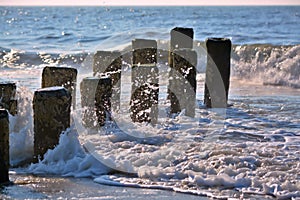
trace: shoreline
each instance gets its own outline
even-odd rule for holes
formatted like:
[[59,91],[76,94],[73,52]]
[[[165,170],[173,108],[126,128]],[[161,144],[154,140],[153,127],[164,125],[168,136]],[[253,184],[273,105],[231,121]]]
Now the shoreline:
[[165,190],[140,188],[126,187],[122,187],[102,185],[94,182],[93,179],[87,178],[60,177],[56,176],[36,176],[29,174],[24,174],[10,173],[10,179],[14,184],[10,186],[0,188],[0,199],[76,199],[121,199],[125,200],[138,199],[152,199],[175,200],[190,199],[205,200],[210,198],[202,196],[187,194]]

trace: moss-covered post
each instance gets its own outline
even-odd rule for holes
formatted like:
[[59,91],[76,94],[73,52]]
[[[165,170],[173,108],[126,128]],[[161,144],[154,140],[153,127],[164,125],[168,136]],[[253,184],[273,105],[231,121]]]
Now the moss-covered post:
[[206,40],[207,54],[207,61],[206,74],[205,85],[204,104],[209,108],[226,108],[227,106],[228,95],[230,79],[230,65],[231,51],[232,45],[230,39],[224,38],[209,38]]
[[4,82],[0,83],[0,108],[3,108],[8,110],[11,115],[16,115],[17,113],[17,108],[16,91],[16,84],[11,82]]
[[112,92],[111,103],[112,109],[117,112],[120,108],[120,104],[121,84],[121,77],[122,61],[122,57],[120,52],[116,51],[97,51],[94,56],[93,65],[93,70],[94,76],[99,77],[104,76],[108,76],[111,78],[112,84]]
[[196,78],[197,55],[196,51],[189,49],[180,49],[174,50],[173,61],[173,67],[170,73],[172,79],[169,80],[170,96],[171,107],[170,112],[175,113],[181,112],[184,108],[186,116],[194,117],[195,113],[196,89],[197,83]]
[[0,109],[0,185],[3,184],[9,183],[9,116],[7,110],[4,109]]
[[58,144],[59,140],[60,134],[67,129],[70,125],[71,97],[71,95],[69,91],[63,87],[48,87],[35,91],[33,101],[34,123],[34,162],[38,161],[39,157],[41,160],[48,149],[52,149]]
[[42,88],[57,86],[61,86],[66,88],[70,93],[72,96],[72,103],[73,109],[75,109],[76,101],[76,85],[77,73],[77,69],[73,68],[65,67],[46,67],[43,69],[42,78]]
[[111,78],[107,76],[101,77],[90,77],[84,78],[80,84],[81,98],[81,104],[83,108],[83,125],[88,128],[96,128],[98,125],[101,126],[105,125],[105,123],[110,116],[111,112],[111,104],[112,86],[112,82]]
[[132,59],[132,89],[130,107],[131,105],[131,115],[132,121],[137,122],[150,122],[153,124],[157,123],[158,111],[158,96],[159,92],[158,73],[158,69],[156,65],[157,61],[157,42],[154,40],[136,39],[132,41],[133,56]]

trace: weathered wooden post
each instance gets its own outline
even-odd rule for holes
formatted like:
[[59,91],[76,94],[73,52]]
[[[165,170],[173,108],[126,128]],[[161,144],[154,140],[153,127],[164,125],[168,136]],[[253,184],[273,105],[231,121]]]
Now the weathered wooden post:
[[66,88],[70,93],[72,95],[73,109],[75,109],[76,101],[76,83],[77,73],[77,69],[73,68],[65,67],[46,67],[43,69],[42,78],[42,88],[57,86],[61,86]]
[[58,144],[60,135],[62,131],[66,130],[70,125],[71,98],[71,95],[69,91],[63,87],[48,87],[35,91],[33,100],[34,122],[34,161],[37,162],[39,158],[43,159],[44,154],[46,153],[48,149],[52,149]]
[[120,52],[116,51],[97,51],[94,56],[93,69],[94,76],[100,77],[104,75],[110,77],[112,82],[112,95],[111,99],[112,109],[117,112],[120,108],[120,104],[121,84],[121,77],[122,61],[122,57]]
[[112,81],[110,77],[101,77],[99,80],[96,90],[95,101],[96,113],[98,120],[99,125],[101,126],[105,125],[106,120],[109,118],[110,118],[111,110],[111,106],[112,86]]
[[9,183],[9,116],[7,110],[3,109],[0,109],[0,184],[4,184]]
[[95,110],[95,98],[97,86],[99,82],[99,78],[95,77],[86,77],[88,78],[84,78],[80,84],[81,102],[81,106],[83,109],[83,114],[82,119],[83,125],[87,128],[93,128],[93,127],[97,126],[97,122],[95,125],[95,122],[97,118]]
[[95,128],[99,125],[101,126],[105,125],[106,119],[110,117],[111,109],[112,82],[111,78],[107,76],[97,78],[99,77],[88,77],[83,79],[80,85],[81,97],[81,104],[84,109],[83,116],[83,125],[88,128]]
[[11,82],[2,82],[4,83],[0,83],[0,108],[3,108],[8,110],[10,114],[15,115],[17,114],[17,108],[16,91],[16,84]]
[[[188,49],[192,49],[193,47],[193,43],[194,33],[193,28],[176,27],[172,29],[170,33],[171,38],[170,40],[169,59],[169,66],[171,69],[172,71],[173,66],[174,54],[173,52],[177,49],[185,48]],[[173,96],[173,94],[171,94],[170,88],[168,88],[168,97],[166,98],[170,99],[171,96]],[[170,78],[172,78],[171,75],[170,73]]]
[[176,27],[171,30],[171,32],[170,51],[174,51],[172,50],[183,48],[187,48],[192,49],[193,47],[193,43],[194,33],[193,28]]
[[171,108],[170,113],[177,113],[184,109],[185,109],[185,115],[187,116],[194,117],[195,113],[196,89],[197,84],[196,79],[197,54],[197,52],[191,49],[180,49],[174,50],[173,59],[173,67],[170,72],[171,77],[169,81],[170,94]]
[[206,40],[207,54],[207,61],[206,76],[205,85],[204,104],[209,108],[226,108],[227,106],[228,95],[230,78],[230,69],[231,47],[231,43],[230,39],[224,38],[209,38]]
[[133,56],[132,59],[132,90],[130,106],[131,106],[131,117],[134,122],[150,122],[153,124],[157,123],[158,109],[158,95],[159,91],[158,74],[158,69],[156,65],[157,61],[157,44],[155,40],[137,39],[132,41]]

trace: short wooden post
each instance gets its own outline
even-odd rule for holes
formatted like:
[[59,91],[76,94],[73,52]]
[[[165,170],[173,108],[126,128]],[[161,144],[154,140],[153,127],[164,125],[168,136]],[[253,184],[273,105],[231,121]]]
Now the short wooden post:
[[3,108],[8,110],[10,114],[15,115],[17,114],[17,108],[16,91],[16,84],[11,82],[2,82],[4,83],[0,83],[0,108]]
[[[88,128],[96,128],[98,124],[101,126],[105,125],[106,120],[110,117],[111,109],[112,82],[110,77],[88,77],[83,79],[80,85],[81,97],[81,104],[84,109],[83,116],[83,125]],[[95,123],[95,121],[98,122],[99,123]]]
[[159,92],[158,73],[158,69],[156,65],[157,61],[157,44],[155,40],[136,39],[132,41],[133,54],[132,63],[133,61],[132,74],[132,90],[130,106],[131,106],[131,117],[134,122],[150,122],[153,124],[157,123],[158,111],[158,96]]
[[110,77],[112,82],[112,95],[111,99],[112,109],[117,112],[120,108],[120,104],[121,84],[121,77],[122,61],[122,57],[120,52],[116,51],[97,51],[94,56],[93,69],[94,76],[100,77],[104,75]]
[[207,54],[207,61],[206,76],[205,85],[204,104],[209,108],[226,108],[227,106],[228,95],[230,78],[230,69],[231,47],[231,43],[230,39],[224,38],[209,38],[206,40]]
[[71,95],[69,91],[63,87],[48,87],[35,91],[33,100],[34,122],[34,161],[36,162],[39,158],[42,159],[47,150],[55,147],[58,143],[60,134],[70,126]]
[[65,67],[46,67],[43,69],[42,78],[42,88],[57,86],[61,86],[66,88],[70,93],[72,95],[72,99],[73,109],[75,109],[76,101],[76,83],[77,73],[77,69],[73,68]]
[[[174,54],[173,52],[177,49],[185,48],[188,49],[192,49],[193,47],[193,43],[194,33],[193,28],[176,27],[172,29],[170,33],[171,38],[170,41],[169,60],[169,66],[171,69],[172,71],[173,66]],[[168,97],[166,98],[170,99],[170,88],[168,88]],[[171,73],[170,76],[171,78]]]
[[4,184],[9,183],[9,116],[7,110],[3,109],[0,109],[0,184]]
[[187,116],[194,117],[195,113],[196,89],[197,84],[196,79],[197,54],[197,52],[191,49],[180,49],[174,50],[173,61],[173,67],[170,73],[171,77],[169,81],[171,107],[170,112],[173,113],[177,113],[185,109],[185,115]]

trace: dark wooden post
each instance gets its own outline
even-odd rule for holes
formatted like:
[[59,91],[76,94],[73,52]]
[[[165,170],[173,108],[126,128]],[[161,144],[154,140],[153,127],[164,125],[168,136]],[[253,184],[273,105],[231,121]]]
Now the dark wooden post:
[[43,69],[42,78],[42,88],[57,86],[61,86],[66,88],[70,93],[72,95],[73,109],[75,109],[76,101],[76,83],[77,73],[77,69],[73,68],[65,67],[46,67]]
[[131,117],[134,122],[150,122],[153,124],[157,123],[158,109],[158,96],[159,92],[158,73],[158,69],[156,65],[157,61],[157,44],[155,40],[136,39],[132,41],[133,54],[132,63],[133,61],[132,74],[132,92],[130,105],[131,107]]
[[95,125],[95,121],[97,121],[97,118],[95,110],[95,98],[97,86],[99,82],[99,78],[95,77],[86,77],[88,78],[84,78],[80,84],[81,101],[81,105],[83,109],[83,113],[82,120],[84,127],[88,128],[92,128],[96,126],[97,126],[97,122]]
[[96,113],[98,120],[99,125],[101,126],[105,125],[106,120],[109,118],[110,118],[111,110],[111,106],[112,86],[112,81],[110,77],[101,77],[97,86],[96,91],[95,101]]
[[4,83],[0,83],[0,108],[3,108],[8,110],[10,114],[15,115],[17,114],[17,108],[16,91],[16,84],[11,82],[2,82]]
[[9,116],[7,110],[3,109],[0,109],[0,184],[4,184],[9,183]]
[[231,41],[226,38],[209,38],[206,40],[207,54],[207,64],[206,73],[205,88],[204,101],[205,105],[209,108],[226,108],[227,106],[228,95],[230,79],[230,69],[231,47]]
[[171,33],[170,50],[172,51],[176,49],[185,48],[193,49],[193,43],[194,33],[193,28],[186,28],[180,27],[176,27],[172,29],[170,35]]
[[[176,27],[172,29],[170,33],[171,38],[170,41],[169,60],[169,66],[171,69],[172,71],[173,66],[174,54],[174,50],[184,48],[192,49],[193,47],[193,43],[194,33],[193,28]],[[168,97],[166,98],[170,99],[170,90],[168,87]],[[171,78],[171,73],[170,76]]]
[[100,77],[104,75],[110,77],[112,82],[112,95],[111,99],[112,109],[117,112],[120,108],[120,104],[121,84],[121,77],[122,61],[122,57],[120,52],[116,51],[97,51],[94,56],[93,66],[93,70],[94,76]]
[[69,91],[63,87],[48,87],[35,91],[33,100],[34,122],[34,162],[38,161],[39,158],[42,159],[47,150],[54,148],[58,144],[59,140],[60,134],[70,126],[70,117],[71,99],[71,95]]
[[171,108],[171,113],[177,113],[184,109],[185,109],[185,115],[192,117],[194,117],[195,113],[196,89],[197,83],[196,78],[197,55],[196,51],[189,49],[179,49],[174,51],[173,60],[173,67],[170,73],[171,77],[169,81]]
[[[88,128],[95,128],[99,125],[101,126],[105,125],[106,120],[110,117],[111,111],[111,104],[112,86],[112,82],[110,77],[88,77],[83,79],[80,85],[81,97],[81,104],[84,109],[83,118],[83,125]],[[98,123],[94,124],[96,120]]]

